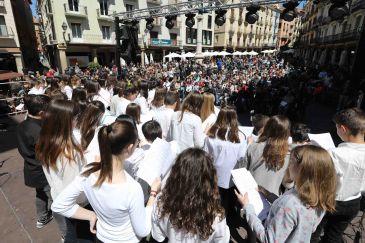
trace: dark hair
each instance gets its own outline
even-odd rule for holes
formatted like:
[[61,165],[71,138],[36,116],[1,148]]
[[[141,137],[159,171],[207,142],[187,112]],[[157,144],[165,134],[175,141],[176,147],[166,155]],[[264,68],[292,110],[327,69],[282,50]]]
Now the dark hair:
[[118,116],[115,121],[127,121],[133,123],[137,130],[137,126],[135,120],[130,115],[124,114],[122,114]]
[[73,89],[72,96],[71,100],[77,104],[79,106],[80,112],[76,119],[77,121],[77,125],[75,125],[79,128],[81,124],[82,120],[82,115],[87,106],[87,94],[85,89],[81,87],[75,87],[77,88]]
[[280,115],[277,115],[270,118],[264,127],[262,134],[258,137],[258,142],[266,142],[262,156],[266,164],[269,168],[274,170],[278,170],[282,168],[284,164],[285,157],[288,151],[288,140],[290,133],[290,124],[289,120],[285,117]]
[[47,108],[48,103],[50,102],[50,98],[48,96],[44,95],[34,95],[30,94],[32,95],[25,95],[23,99],[24,101],[25,108],[27,109],[29,114],[34,116],[38,116],[40,112],[45,111]]
[[310,130],[306,124],[298,123],[294,123],[291,127],[290,133],[292,138],[292,141],[296,143],[310,142],[310,139],[308,135],[308,134],[310,131]]
[[153,100],[151,101],[151,105],[155,106],[154,107],[158,108],[164,105],[164,101],[167,90],[164,88],[157,88],[155,92],[155,94]]
[[259,132],[265,125],[270,118],[270,117],[267,116],[262,114],[256,114],[252,116],[251,121],[252,124],[254,128],[253,133],[256,135],[258,135]]
[[96,95],[98,95],[100,88],[100,86],[98,82],[93,80],[89,80],[85,85],[85,86],[87,93],[89,102],[91,99],[92,101],[92,97]]
[[239,135],[238,122],[237,114],[235,109],[231,107],[227,106],[223,108],[222,108],[219,113],[216,121],[209,130],[207,134],[207,136],[211,138],[215,138],[217,137],[222,140],[226,141],[227,140],[233,143],[240,143]]
[[53,100],[68,100],[68,99],[67,95],[63,93],[60,89],[55,89],[57,90],[53,90],[52,92],[46,94]]
[[178,102],[179,97],[178,93],[175,91],[167,91],[165,96],[164,101],[165,105],[173,105]]
[[127,105],[125,114],[128,115],[134,119],[136,124],[140,124],[140,121],[141,109],[139,105],[135,103],[131,103]]
[[71,161],[75,159],[77,152],[82,158],[82,150],[81,148],[74,139],[72,134],[73,128],[73,121],[78,111],[78,106],[74,102],[66,100],[52,100],[47,109],[44,116],[44,121],[36,147],[36,153],[37,157],[48,170],[50,168],[57,169],[56,161],[59,156],[62,156]]
[[135,94],[137,90],[136,91],[135,85],[134,87],[132,83],[127,84],[129,83],[127,83],[125,89],[123,91],[123,95],[126,99],[129,95]]
[[88,146],[93,138],[95,133],[95,130],[99,124],[102,117],[105,111],[105,109],[104,104],[100,101],[91,101],[87,106],[81,117],[80,131],[81,135],[81,147],[85,150]]
[[194,114],[200,117],[200,112],[203,102],[203,97],[202,95],[198,93],[192,92],[187,96],[183,102],[181,111],[180,122],[182,121],[185,110],[186,111],[192,112]]
[[143,134],[146,139],[147,140],[152,142],[157,138],[162,138],[162,129],[160,125],[157,121],[153,120],[150,120],[143,124],[142,129]]
[[146,100],[148,97],[148,83],[145,81],[141,81],[138,88],[140,93],[140,96],[144,97]]
[[333,120],[336,124],[345,126],[349,131],[351,135],[355,136],[359,134],[365,134],[365,114],[361,109],[357,108],[348,108],[350,109],[346,109],[339,112],[334,116]]
[[225,217],[224,210],[221,205],[220,196],[218,189],[216,169],[214,167],[212,158],[203,150],[196,148],[188,148],[179,154],[163,189],[160,197],[157,202],[160,213],[159,218],[167,217],[173,227],[177,230],[196,235],[206,241],[214,231],[212,226],[217,216],[221,220]]
[[126,120],[123,121],[117,121],[107,126],[103,126],[100,130],[98,134],[98,139],[99,145],[101,162],[97,162],[91,163],[87,165],[88,169],[82,173],[82,176],[88,176],[96,171],[100,171],[99,176],[94,186],[99,188],[104,181],[111,181],[113,173],[113,162],[112,155],[120,155],[122,151],[126,148],[131,144],[135,144],[138,139],[138,134],[136,129],[133,123]]

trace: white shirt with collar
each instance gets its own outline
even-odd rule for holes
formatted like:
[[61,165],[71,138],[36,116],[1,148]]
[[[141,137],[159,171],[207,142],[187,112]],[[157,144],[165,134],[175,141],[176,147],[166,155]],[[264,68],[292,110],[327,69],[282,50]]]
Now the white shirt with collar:
[[333,160],[336,170],[338,179],[337,184],[337,188],[336,201],[349,201],[361,197],[361,191],[365,191],[365,144],[361,144],[345,142],[338,145],[338,147],[331,150],[330,154]]

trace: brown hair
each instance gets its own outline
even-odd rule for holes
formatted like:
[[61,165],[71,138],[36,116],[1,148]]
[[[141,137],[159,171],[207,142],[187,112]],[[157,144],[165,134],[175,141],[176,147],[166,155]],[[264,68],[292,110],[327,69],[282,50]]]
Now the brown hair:
[[72,134],[73,128],[73,121],[78,112],[77,106],[74,102],[66,100],[52,100],[49,105],[45,113],[44,120],[39,139],[36,145],[36,156],[47,169],[51,168],[57,171],[56,160],[61,156],[70,161],[74,160],[77,154],[82,155],[82,150],[81,148],[74,139]]
[[151,101],[151,105],[155,106],[154,107],[158,108],[164,105],[164,101],[167,90],[164,88],[157,88],[155,92],[155,94],[153,100]]
[[209,93],[204,93],[203,96],[203,102],[200,114],[200,116],[203,123],[213,112],[214,114],[214,102],[215,98],[213,94]]
[[171,173],[167,180],[157,204],[160,211],[160,218],[167,217],[175,229],[179,230],[199,236],[202,240],[207,240],[214,231],[212,226],[217,216],[221,221],[224,217],[224,210],[221,205],[217,182],[217,177],[212,158],[203,150],[196,148],[190,148],[185,150],[177,157],[176,161],[171,170]]
[[130,121],[125,120],[121,121],[117,121],[107,126],[103,126],[100,130],[98,134],[98,138],[100,153],[100,157],[101,161],[92,163],[86,166],[89,168],[81,175],[87,177],[91,174],[95,172],[100,171],[99,176],[94,186],[99,188],[103,182],[107,180],[110,181],[112,180],[113,170],[113,155],[120,155],[125,148],[131,144],[135,144],[138,139],[138,134],[135,125]]
[[99,124],[102,117],[105,111],[105,109],[104,104],[100,101],[91,101],[87,106],[85,110],[80,117],[81,122],[80,126],[81,140],[81,146],[85,151],[93,138],[95,133],[95,130]]
[[349,108],[351,109],[346,109],[339,112],[334,116],[333,120],[336,124],[345,126],[349,131],[351,135],[355,136],[359,134],[365,134],[365,114],[361,109],[357,108]]
[[200,117],[200,112],[203,101],[203,99],[202,95],[198,93],[192,92],[187,96],[183,102],[181,112],[180,119],[179,121],[181,122],[183,118],[183,116],[186,110],[187,111],[191,112],[194,114]]
[[216,121],[209,130],[207,134],[207,136],[211,138],[215,138],[216,136],[220,139],[225,141],[227,140],[233,143],[239,143],[240,141],[239,136],[238,121],[237,114],[234,108],[227,106],[223,108],[222,108],[219,113]]
[[328,152],[322,148],[312,145],[296,146],[292,151],[291,154],[295,159],[299,166],[299,170],[295,182],[298,195],[303,204],[308,205],[313,208],[318,208],[326,211],[333,212],[335,211],[336,181],[336,174],[333,162]]
[[131,116],[134,120],[136,124],[140,124],[141,123],[140,119],[141,113],[141,108],[138,104],[134,103],[129,103],[126,108],[126,113],[124,114]]
[[278,170],[282,168],[284,164],[284,160],[286,155],[288,151],[288,140],[290,133],[290,122],[286,117],[279,115],[270,118],[264,127],[262,133],[259,137],[257,143],[266,142],[263,153],[263,158],[270,169]]

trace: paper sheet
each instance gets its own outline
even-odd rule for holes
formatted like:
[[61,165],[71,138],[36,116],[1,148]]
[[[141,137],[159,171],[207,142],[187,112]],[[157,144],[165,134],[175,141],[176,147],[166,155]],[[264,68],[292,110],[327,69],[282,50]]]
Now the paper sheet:
[[309,137],[312,142],[315,142],[312,144],[317,145],[318,145],[323,148],[327,150],[329,150],[335,148],[335,145],[330,134],[331,133],[322,133],[320,134],[308,134]]
[[259,215],[262,210],[264,209],[264,205],[261,198],[259,193],[257,190],[258,186],[256,182],[250,172],[245,168],[240,168],[242,169],[236,169],[231,171],[232,176],[235,184],[241,194],[243,195],[247,192],[248,193],[249,201],[254,207],[256,215]]
[[246,138],[251,135],[252,135],[254,128],[255,127],[245,126],[240,126],[238,127],[241,132],[245,134]]
[[145,156],[143,160],[142,160],[140,164],[140,168],[138,169],[137,176],[145,181],[151,186],[156,177],[164,177],[167,173],[174,159],[175,159],[174,154],[171,149],[170,144],[164,140],[157,138],[152,144],[150,148],[145,152]]

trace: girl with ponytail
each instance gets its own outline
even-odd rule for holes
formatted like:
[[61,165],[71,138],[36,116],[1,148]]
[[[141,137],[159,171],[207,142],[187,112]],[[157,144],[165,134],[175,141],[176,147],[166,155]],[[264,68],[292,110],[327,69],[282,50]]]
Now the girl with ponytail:
[[[138,143],[138,134],[134,124],[130,121],[122,120],[101,128],[98,135],[101,163],[90,163],[84,172],[79,176],[75,180],[69,187],[64,190],[54,202],[51,209],[65,216],[83,220],[88,220],[90,223],[90,231],[97,234],[97,242],[139,242],[140,239],[148,235],[151,229],[151,217],[152,207],[156,195],[160,189],[160,180],[157,178],[151,187],[151,193],[146,208],[144,208],[144,199],[142,190],[140,186],[124,169],[124,162],[134,151]],[[85,194],[95,212],[90,211],[81,207],[76,203],[76,199],[81,193]]]

